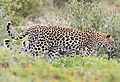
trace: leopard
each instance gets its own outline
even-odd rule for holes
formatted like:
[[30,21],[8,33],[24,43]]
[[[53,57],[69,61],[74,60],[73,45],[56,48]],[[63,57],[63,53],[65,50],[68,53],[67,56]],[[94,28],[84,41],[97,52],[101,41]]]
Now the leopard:
[[[7,27],[6,29],[8,34],[12,39],[16,40],[22,40],[22,49],[21,50],[25,52],[29,51],[30,52],[32,57],[37,58],[35,57],[40,56],[39,53],[41,53],[45,54],[44,57],[45,58],[48,60],[48,59],[52,59],[52,60],[61,58],[62,57],[74,57],[78,55],[78,56],[83,57],[91,57],[95,55],[93,53],[100,48],[102,48],[107,51],[107,52],[112,53],[117,49],[115,42],[115,41],[112,36],[108,33],[97,31],[91,28],[86,28],[82,30],[80,30],[76,28],[69,28],[57,26],[44,26],[38,25],[32,26],[26,30],[22,32],[20,36],[15,36],[13,33],[12,35],[11,28],[9,28],[13,25],[9,22],[7,23]],[[7,39],[3,41],[5,42],[4,43],[7,48],[12,49],[8,43],[9,43],[9,40]],[[26,37],[27,36],[28,38],[28,43],[26,46],[26,42],[23,40],[22,39]]]

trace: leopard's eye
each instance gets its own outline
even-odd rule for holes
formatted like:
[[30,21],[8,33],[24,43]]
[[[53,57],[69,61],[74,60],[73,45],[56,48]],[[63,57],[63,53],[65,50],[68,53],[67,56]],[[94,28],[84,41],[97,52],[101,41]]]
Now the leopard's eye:
[[106,38],[110,38],[111,35],[107,35]]

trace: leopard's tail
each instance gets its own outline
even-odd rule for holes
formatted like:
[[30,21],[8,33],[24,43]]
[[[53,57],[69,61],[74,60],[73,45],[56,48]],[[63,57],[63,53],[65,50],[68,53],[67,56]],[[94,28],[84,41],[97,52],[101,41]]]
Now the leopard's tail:
[[[28,32],[24,32],[19,36],[14,36],[12,33],[10,28],[11,24],[10,22],[8,23],[7,24],[7,29],[6,29],[8,34],[12,39],[17,40],[21,40],[25,37],[26,37],[27,34],[28,36]],[[12,49],[9,44],[10,40],[8,39],[4,39],[3,45],[7,48],[10,49]]]
[[12,49],[10,45],[9,44],[10,40],[8,39],[4,39],[3,44],[4,48],[5,46],[6,48],[11,50]]
[[7,32],[10,37],[15,40],[19,40],[24,38],[24,36],[25,38],[27,34],[28,36],[28,32],[24,32],[19,36],[14,36],[12,33],[10,28],[11,24],[10,21],[7,25]]

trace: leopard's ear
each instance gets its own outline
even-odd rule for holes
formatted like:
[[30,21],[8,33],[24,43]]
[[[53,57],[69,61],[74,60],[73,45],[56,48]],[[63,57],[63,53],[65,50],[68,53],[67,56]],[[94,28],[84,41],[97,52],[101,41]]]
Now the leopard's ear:
[[106,38],[110,38],[111,35],[109,33],[106,37]]

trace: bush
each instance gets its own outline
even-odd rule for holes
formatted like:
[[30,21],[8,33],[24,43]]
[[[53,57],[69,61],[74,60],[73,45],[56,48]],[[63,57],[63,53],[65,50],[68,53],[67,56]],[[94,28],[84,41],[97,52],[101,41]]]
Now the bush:
[[6,13],[8,15],[12,14],[13,15],[17,16],[24,17],[24,18],[29,16],[34,17],[36,17],[42,15],[42,8],[43,2],[42,4],[41,0],[9,0],[6,2],[4,2],[5,6],[5,10],[7,10]]
[[17,24],[21,23],[22,20],[24,23],[23,18],[29,17],[32,18],[40,17],[39,16],[43,15],[43,7],[44,9],[43,5],[44,5],[42,1],[43,0],[4,0],[6,1],[2,0],[0,5],[4,8],[4,14],[5,12],[4,16],[6,17],[7,16],[11,17],[9,18],[15,23],[13,24]]

